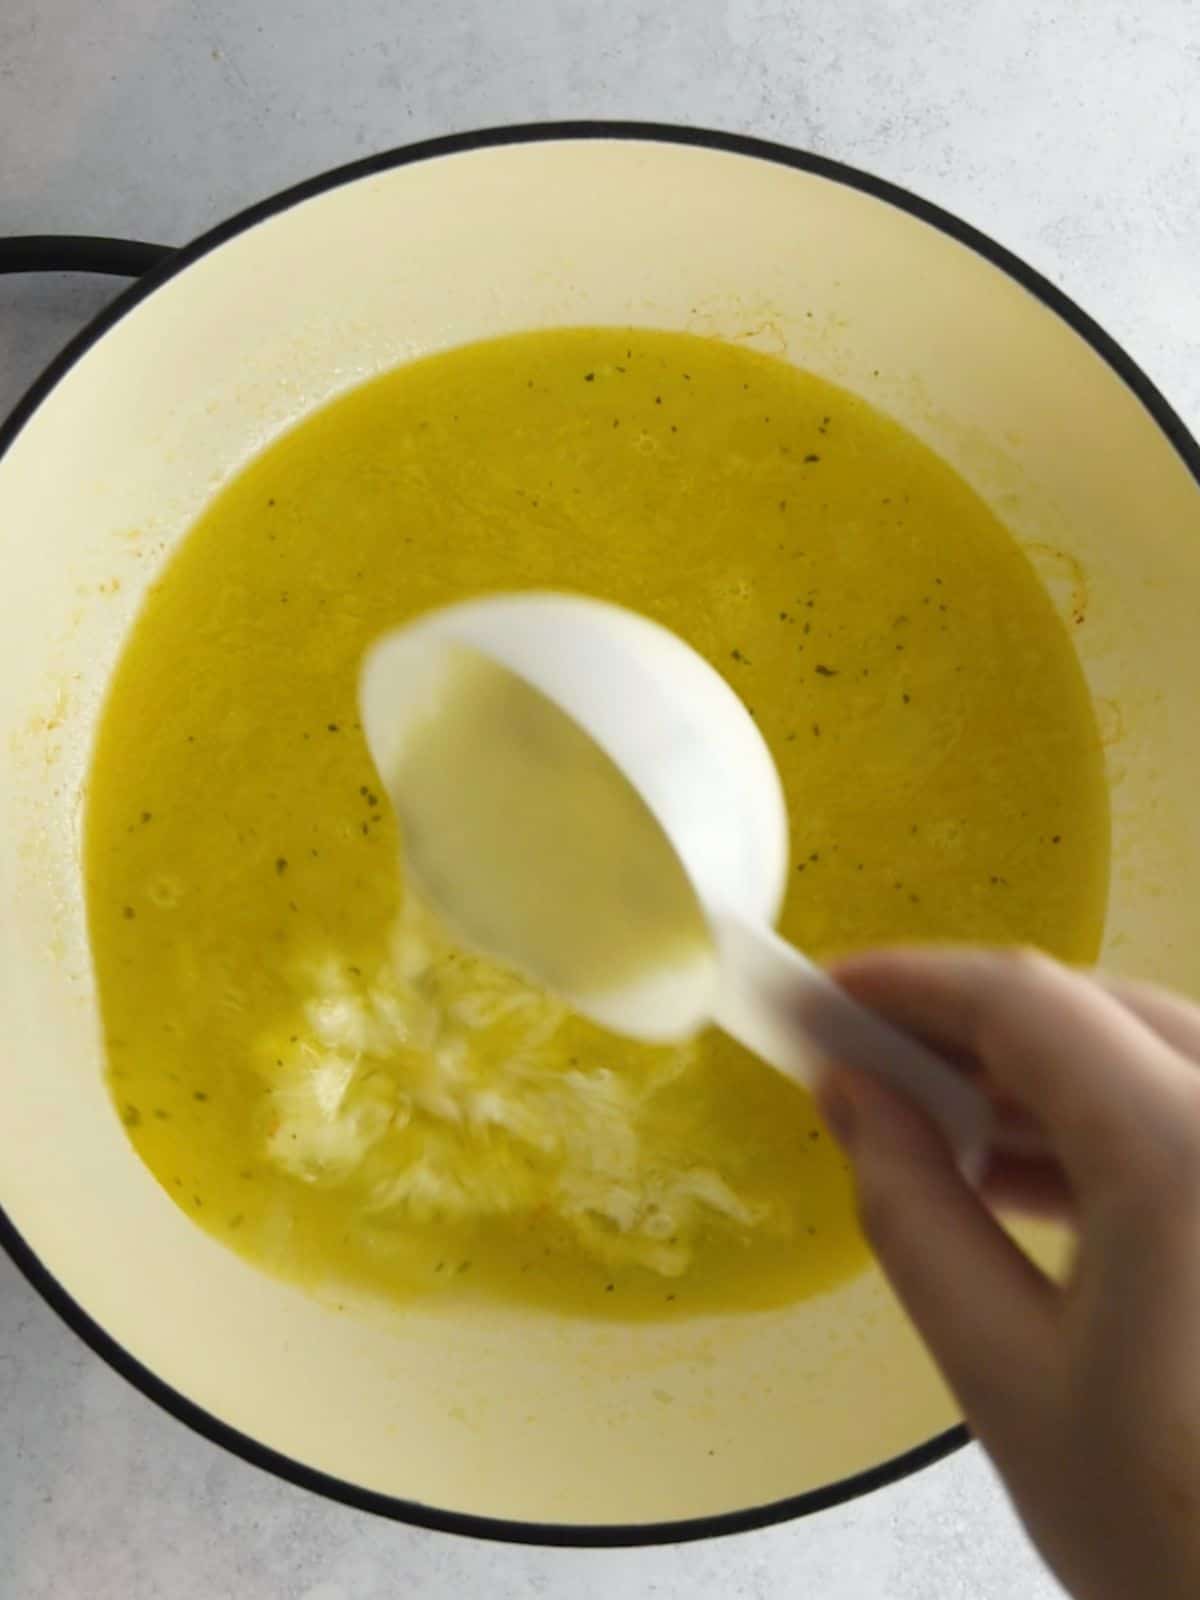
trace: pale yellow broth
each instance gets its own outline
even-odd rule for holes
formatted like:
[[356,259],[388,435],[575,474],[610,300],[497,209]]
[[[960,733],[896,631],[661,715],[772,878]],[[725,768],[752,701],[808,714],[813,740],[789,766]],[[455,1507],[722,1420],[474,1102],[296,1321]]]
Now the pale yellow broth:
[[637,608],[679,632],[723,672],[751,707],[781,767],[795,848],[783,932],[818,957],[884,941],[946,938],[1035,943],[1074,961],[1097,955],[1106,900],[1109,829],[1100,742],[1071,641],[1015,540],[956,474],[911,435],[851,394],[771,358],[683,334],[584,328],[503,338],[414,363],[367,384],[308,418],[235,477],[184,541],[132,629],[113,681],[91,771],[85,828],[89,913],[114,1102],[140,1157],[189,1216],[258,1265],[323,1292],[494,1297],[602,1316],[672,1316],[775,1305],[829,1289],[865,1265],[844,1165],[804,1093],[715,1033],[677,1051],[634,1046],[580,1021],[506,974],[453,948],[402,890],[398,829],[364,745],[354,694],[362,655],[379,632],[434,605],[490,589],[568,587]]
[[450,933],[589,1008],[587,1002],[698,963],[711,970],[713,937],[695,890],[655,815],[621,769],[557,703],[490,658],[460,646],[440,654],[430,702],[412,720],[393,760],[373,751],[400,820],[410,883],[428,897]]

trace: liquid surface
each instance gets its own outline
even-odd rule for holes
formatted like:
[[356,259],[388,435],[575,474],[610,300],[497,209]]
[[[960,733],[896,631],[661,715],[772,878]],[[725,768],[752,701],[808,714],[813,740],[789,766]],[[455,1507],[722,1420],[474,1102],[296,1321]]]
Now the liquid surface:
[[437,660],[435,698],[408,730],[391,771],[380,772],[402,822],[407,863],[434,907],[458,937],[564,996],[593,997],[710,955],[711,937],[697,897],[662,827],[621,770],[572,718],[526,681],[478,653],[457,647]]
[[571,588],[628,605],[675,629],[733,681],[774,750],[789,798],[795,858],[782,932],[818,957],[897,938],[1032,941],[1075,961],[1096,955],[1106,899],[1108,820],[1098,737],[1070,642],[1016,543],[955,474],[910,436],[852,396],[768,358],[685,335],[578,329],[495,341],[416,363],[338,400],[271,447],[216,498],[149,597],[117,669],[96,750],[85,819],[89,915],[115,1104],[138,1152],[181,1208],[257,1264],[315,1287],[356,1286],[400,1300],[415,1294],[494,1295],[601,1315],[672,1315],[774,1304],[828,1288],[864,1265],[844,1168],[802,1092],[716,1034],[682,1050],[632,1046],[576,1019],[519,981],[450,947],[402,889],[396,824],[366,750],[354,703],[360,659],[375,635],[429,608],[484,590]]

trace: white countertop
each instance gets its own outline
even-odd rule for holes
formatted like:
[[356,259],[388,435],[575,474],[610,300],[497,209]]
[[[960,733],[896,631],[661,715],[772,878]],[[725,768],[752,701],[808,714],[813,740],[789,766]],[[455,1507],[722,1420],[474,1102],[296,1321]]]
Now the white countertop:
[[[282,185],[365,153],[443,132],[505,122],[598,115],[692,122],[761,134],[843,159],[910,186],[992,233],[1073,294],[1141,362],[1195,429],[1200,412],[1200,5],[1186,0],[826,0],[267,0],[2,0],[0,7],[0,233],[97,232],[176,242]],[[0,1258],[0,1600],[382,1600],[387,1597],[747,1600],[791,1595],[833,1600],[1046,1600],[1059,1592],[1027,1547],[984,1459],[973,1449],[895,1488],[800,1523],[713,1543],[650,1551],[580,1552],[491,1547],[391,1525],[319,1500],[232,1459],[156,1409],[89,1353]],[[50,355],[118,286],[105,280],[0,278],[0,413],[6,410]]]

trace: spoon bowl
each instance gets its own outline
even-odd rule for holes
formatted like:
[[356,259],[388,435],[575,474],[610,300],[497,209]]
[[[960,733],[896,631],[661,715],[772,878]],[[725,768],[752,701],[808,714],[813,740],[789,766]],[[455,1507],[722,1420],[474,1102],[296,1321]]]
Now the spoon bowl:
[[[379,771],[401,819],[410,866],[433,904],[466,941],[556,990],[580,1012],[630,1037],[654,1041],[685,1038],[713,1021],[778,1069],[810,1086],[823,1059],[837,1058],[875,1073],[913,1097],[939,1124],[967,1166],[978,1166],[992,1130],[989,1104],[967,1080],[921,1045],[860,1006],[773,931],[788,879],[788,817],[778,770],[749,710],[714,668],[671,631],[623,608],[579,596],[537,593],[487,596],[429,614],[379,640],[365,662],[359,691],[364,730]],[[627,970],[594,967],[596,927],[605,949],[640,953]],[[609,812],[624,818],[624,828],[594,825]]]

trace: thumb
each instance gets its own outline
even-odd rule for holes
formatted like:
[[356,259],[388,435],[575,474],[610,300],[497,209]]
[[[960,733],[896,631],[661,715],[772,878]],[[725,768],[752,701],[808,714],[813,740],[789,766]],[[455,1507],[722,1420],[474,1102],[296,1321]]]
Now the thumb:
[[891,1284],[957,1396],[974,1430],[990,1444],[1001,1442],[1024,1407],[1017,1404],[1045,1369],[1058,1297],[1056,1288],[1012,1241],[961,1174],[950,1149],[938,1131],[915,1107],[868,1075],[839,1066],[827,1069],[817,1089],[818,1106],[852,1164],[862,1228]]

